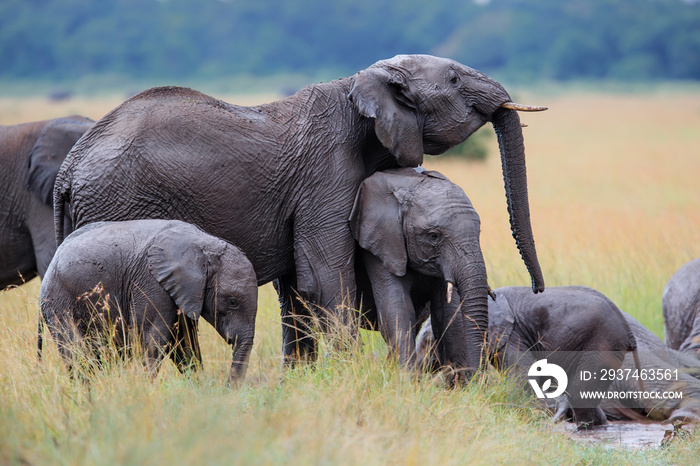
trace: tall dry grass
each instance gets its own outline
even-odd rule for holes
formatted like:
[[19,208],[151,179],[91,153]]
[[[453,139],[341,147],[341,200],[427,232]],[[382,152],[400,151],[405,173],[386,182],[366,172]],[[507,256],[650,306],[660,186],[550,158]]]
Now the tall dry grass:
[[[281,332],[277,302],[270,286],[261,287],[255,344],[245,385],[235,392],[225,387],[231,355],[229,349],[208,324],[201,325],[204,369],[192,378],[181,377],[172,364],[165,363],[156,381],[149,379],[138,360],[112,364],[92,376],[88,384],[70,379],[50,339],[41,365],[35,359],[37,279],[21,287],[0,293],[0,463],[51,464],[289,464],[330,464],[611,463],[690,463],[696,461],[697,439],[650,451],[629,451],[573,443],[555,429],[529,396],[509,380],[494,372],[465,390],[445,390],[429,376],[417,381],[385,359],[386,347],[376,334],[363,334],[363,347],[322,351],[318,365],[284,373],[280,369]],[[700,188],[697,184],[700,117],[700,94],[681,95],[523,94],[517,100],[551,106],[548,113],[525,115],[532,223],[547,285],[582,284],[598,288],[661,335],[660,293],[667,279],[684,262],[700,255]],[[482,242],[492,287],[529,283],[510,234],[495,139],[493,151],[486,163],[429,160],[425,166],[442,171],[466,190],[482,219]],[[56,104],[40,99],[5,99],[0,99],[0,122],[7,124],[77,113],[98,118],[117,104],[121,98],[75,99]]]

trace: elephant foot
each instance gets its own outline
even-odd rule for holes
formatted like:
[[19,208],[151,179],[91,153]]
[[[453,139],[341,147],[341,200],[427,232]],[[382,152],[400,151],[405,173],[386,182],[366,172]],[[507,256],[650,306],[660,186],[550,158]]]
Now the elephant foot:
[[579,429],[587,429],[591,427],[604,425],[608,423],[606,415],[600,407],[596,407],[594,408],[583,408],[573,409],[574,416],[574,420],[577,424]]
[[600,406],[589,408],[573,408],[568,397],[564,395],[557,398],[556,412],[553,417],[553,422],[571,421],[577,424],[577,429],[587,429],[595,426],[599,426],[607,424],[607,417]]

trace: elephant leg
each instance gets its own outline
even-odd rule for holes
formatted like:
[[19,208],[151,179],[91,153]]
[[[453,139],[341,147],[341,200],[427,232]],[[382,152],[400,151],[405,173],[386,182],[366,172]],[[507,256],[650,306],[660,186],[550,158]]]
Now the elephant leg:
[[56,241],[54,233],[53,215],[53,211],[52,207],[41,203],[38,199],[32,198],[27,219],[27,225],[29,229],[33,246],[37,272],[42,278],[56,250]]
[[168,352],[172,353],[175,347],[179,324],[179,314],[169,295],[163,290],[159,290],[155,293],[148,293],[142,289],[132,293],[132,300],[130,312],[132,318],[134,337],[139,336],[143,349],[144,363],[148,373],[152,378],[157,375],[162,359]]
[[[356,335],[358,331],[356,315],[356,286],[354,266],[355,243],[346,220],[351,212],[317,212],[310,218],[300,218],[295,220],[294,243],[295,248],[296,290],[303,299],[314,305],[313,310],[320,318],[320,323],[324,331],[337,326],[349,326],[352,334]],[[326,219],[330,218],[343,220],[327,225],[319,224],[319,218]]]
[[198,370],[202,367],[202,361],[200,348],[198,338],[198,322],[187,317],[183,312],[178,313],[178,320],[176,328],[174,332],[174,340],[170,354],[171,359],[176,365],[179,371],[184,374],[190,372]]
[[0,225],[0,240],[3,244],[3,249],[0,253],[0,291],[9,286],[14,285],[21,285],[32,279],[36,274],[36,263],[34,257],[33,245],[30,238],[25,231],[18,231],[14,228],[10,231]]
[[367,251],[362,250],[362,255],[371,284],[377,312],[379,330],[388,346],[391,354],[398,358],[399,362],[405,366],[415,368],[417,363],[415,348],[415,341],[417,330],[416,314],[410,291],[410,280],[406,277],[398,277],[387,270],[380,260]]
[[50,328],[50,332],[54,339],[58,349],[58,350],[72,377],[73,373],[73,363],[76,359],[80,349],[80,336],[75,326],[62,320],[58,322],[55,322]]
[[306,306],[299,302],[299,294],[295,291],[296,275],[292,273],[274,281],[274,285],[278,294],[281,311],[283,346],[283,367],[293,367],[297,363],[303,361],[314,361],[317,355],[316,342],[312,334],[313,324],[313,317]]

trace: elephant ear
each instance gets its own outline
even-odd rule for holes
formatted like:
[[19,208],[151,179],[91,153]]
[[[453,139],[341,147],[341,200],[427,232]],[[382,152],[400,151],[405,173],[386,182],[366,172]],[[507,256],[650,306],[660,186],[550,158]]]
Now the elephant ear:
[[52,120],[46,125],[40,134],[36,142],[30,151],[27,184],[31,192],[46,205],[53,205],[53,189],[56,177],[61,164],[70,150],[80,137],[91,127],[94,122],[84,117],[74,116]]
[[148,267],[151,274],[163,287],[169,294],[180,310],[188,317],[195,320],[200,316],[203,308],[207,278],[207,258],[201,245],[201,238],[193,232],[185,231],[179,228],[169,228],[157,234],[147,251]]
[[393,274],[399,276],[405,276],[408,259],[404,234],[402,226],[403,222],[400,204],[392,189],[387,182],[387,175],[378,171],[362,183],[358,191],[350,218],[350,226],[353,236],[362,248],[368,251],[381,260],[384,266]]
[[375,132],[379,140],[396,158],[401,167],[414,167],[423,163],[422,129],[416,108],[409,95],[406,83],[400,76],[391,74],[383,68],[375,67],[363,71],[357,74],[348,97],[357,108],[360,114],[366,117],[375,119]]

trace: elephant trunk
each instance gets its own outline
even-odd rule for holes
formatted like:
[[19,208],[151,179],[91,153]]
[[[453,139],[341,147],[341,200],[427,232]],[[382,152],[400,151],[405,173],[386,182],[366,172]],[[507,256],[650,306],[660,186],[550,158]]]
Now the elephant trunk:
[[493,113],[493,124],[498,140],[501,157],[505,188],[511,228],[518,249],[531,277],[533,293],[543,292],[545,287],[544,281],[537,255],[530,220],[524,144],[519,116],[516,111],[504,108],[500,108]]
[[441,335],[435,338],[443,344],[438,344],[438,353],[442,363],[452,366],[456,372],[454,377],[448,383],[468,381],[483,368],[485,359],[486,337],[488,326],[488,286],[485,265],[481,252],[477,247],[477,251],[461,252],[456,260],[462,264],[452,268],[452,273],[446,273],[446,280],[455,284],[457,296],[452,297],[455,306],[445,306],[453,311],[442,317],[437,325],[433,324],[434,331],[438,326]]
[[232,355],[232,362],[229,377],[229,382],[232,386],[237,387],[241,384],[245,377],[248,365],[250,355],[253,345],[253,335],[242,335],[240,334],[235,337],[231,343],[233,348]]

